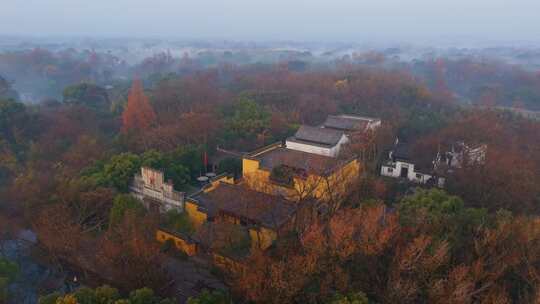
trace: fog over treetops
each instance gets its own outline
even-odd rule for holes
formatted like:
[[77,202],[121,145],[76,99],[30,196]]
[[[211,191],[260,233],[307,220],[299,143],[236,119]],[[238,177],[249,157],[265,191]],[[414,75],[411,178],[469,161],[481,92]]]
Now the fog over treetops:
[[509,42],[538,40],[540,36],[540,22],[537,17],[540,5],[536,0],[484,0],[468,1],[464,0],[446,1],[413,0],[409,1],[391,0],[369,1],[337,0],[288,1],[284,0],[264,1],[235,0],[231,1],[188,1],[160,0],[152,1],[140,0],[132,1],[124,0],[108,1],[30,0],[23,5],[18,1],[9,0],[2,2],[0,34],[12,35],[17,34],[37,36],[55,35],[68,36],[165,36],[202,39],[268,40],[353,41],[369,40],[382,42],[391,40],[434,43],[447,43],[459,39],[472,43]]
[[[3,3],[0,13],[0,76],[10,82],[26,101],[37,102],[45,99],[60,98],[65,87],[85,80],[103,86],[113,86],[114,82],[129,79],[135,74],[142,76],[164,73],[182,73],[181,61],[191,59],[191,69],[203,69],[222,65],[271,64],[299,60],[310,69],[332,66],[336,60],[350,60],[356,64],[366,64],[386,68],[408,69],[415,75],[425,77],[416,63],[444,58],[451,60],[471,60],[477,63],[509,64],[533,73],[540,67],[540,22],[534,13],[540,10],[540,3],[532,0],[507,1],[503,0],[443,1],[414,0],[405,2],[397,0],[367,1],[340,0],[332,1],[249,1],[245,0],[219,1],[128,0],[77,2],[65,0],[27,1],[23,4],[11,0]],[[467,100],[474,97],[460,92]]]

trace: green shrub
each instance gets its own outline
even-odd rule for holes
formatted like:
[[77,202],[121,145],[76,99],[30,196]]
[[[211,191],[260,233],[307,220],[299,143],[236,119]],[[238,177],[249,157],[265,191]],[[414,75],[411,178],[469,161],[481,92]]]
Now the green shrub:
[[19,271],[19,268],[17,264],[10,261],[4,258],[0,257],[0,303],[4,302],[7,299],[8,295],[7,287],[16,277]]
[[137,215],[142,215],[145,213],[145,209],[141,202],[134,197],[128,194],[118,194],[113,201],[113,205],[110,211],[109,218],[109,224],[112,226],[116,225],[121,222],[127,212],[132,212]]
[[166,225],[171,230],[182,233],[188,235],[192,234],[195,230],[195,229],[189,217],[185,212],[180,212],[175,210],[171,210],[166,213],[165,217]]
[[56,292],[47,295],[39,297],[38,304],[55,304],[57,300],[57,299],[61,297],[60,293]]
[[213,291],[203,290],[198,296],[194,297],[190,297],[187,302],[187,304],[227,304],[232,303],[232,302],[229,296],[226,292],[218,290]]
[[355,292],[349,294],[345,296],[345,295],[338,294],[333,297],[328,303],[331,304],[368,304],[369,302],[367,296],[362,292]]

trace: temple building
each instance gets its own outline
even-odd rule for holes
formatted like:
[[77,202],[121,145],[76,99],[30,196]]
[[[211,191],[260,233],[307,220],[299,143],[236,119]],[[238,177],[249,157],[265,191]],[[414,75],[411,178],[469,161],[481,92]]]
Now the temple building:
[[[306,220],[304,216],[312,216],[308,207],[312,206],[310,200],[298,205],[281,197],[252,190],[243,185],[233,184],[229,182],[216,180],[214,184],[189,197],[186,201],[186,212],[194,224],[197,230],[201,231],[204,226],[215,225],[219,223],[227,223],[237,225],[248,233],[251,240],[251,247],[264,250],[271,246],[273,242],[277,239],[278,235],[297,228]],[[199,234],[200,243],[205,243],[202,239]]]
[[173,184],[170,180],[166,182],[162,171],[142,166],[140,174],[136,174],[130,187],[130,191],[132,195],[141,200],[147,209],[158,211],[162,213],[172,210],[184,211],[184,201],[185,193],[174,190]]
[[[187,215],[194,229],[188,234],[162,230],[158,232],[158,240],[164,242],[170,239],[174,241],[176,247],[191,255],[201,252],[211,253],[231,262],[246,255],[237,253],[254,250],[266,250],[281,236],[291,231],[300,232],[322,215],[335,211],[350,192],[361,171],[361,165],[356,156],[348,157],[338,155],[341,147],[349,142],[348,133],[363,124],[363,130],[370,124],[369,129],[377,127],[377,123],[349,117],[337,117],[348,123],[343,130],[322,126],[316,127],[302,126],[293,137],[288,138],[285,143],[280,142],[237,156],[242,159],[242,172],[238,179],[226,174],[215,177],[199,191],[186,198],[181,210]],[[156,184],[154,175],[144,171],[139,179],[148,180],[142,184]],[[249,239],[248,246],[244,240]]]
[[211,248],[213,243],[207,239],[217,238],[224,231],[223,224],[235,226],[249,236],[250,247],[264,250],[270,247],[280,236],[289,231],[300,231],[309,225],[323,212],[327,212],[331,208],[340,208],[335,203],[340,201],[349,193],[352,184],[360,174],[360,164],[355,158],[344,160],[333,157],[289,149],[283,143],[277,143],[244,155],[242,178],[237,180],[227,175],[218,176],[198,192],[188,197],[184,205],[184,210],[197,232],[192,237],[200,248]]
[[342,159],[291,149],[280,143],[276,143],[250,153],[243,157],[243,181],[249,188],[270,194],[282,196],[291,201],[299,201],[308,197],[323,201],[335,200],[346,195],[350,189],[350,184],[356,180],[360,174],[361,166],[356,158]]

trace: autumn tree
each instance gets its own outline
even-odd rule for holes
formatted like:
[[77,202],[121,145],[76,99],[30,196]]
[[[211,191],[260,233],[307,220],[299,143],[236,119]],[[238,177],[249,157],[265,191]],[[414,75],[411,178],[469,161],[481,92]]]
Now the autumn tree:
[[66,152],[62,156],[63,168],[62,173],[68,176],[77,176],[80,172],[83,169],[102,159],[105,154],[104,147],[107,143],[99,137],[84,134],[80,136]]
[[467,146],[474,147],[481,145],[486,145],[486,156],[483,162],[465,162],[458,168],[452,168],[453,173],[447,176],[447,190],[453,194],[461,196],[469,206],[480,207],[493,211],[503,208],[516,213],[531,212],[540,213],[538,206],[539,190],[536,186],[540,181],[540,175],[536,169],[540,163],[538,143],[538,132],[540,124],[513,116],[509,113],[498,111],[478,111],[470,112],[459,112],[454,115],[455,122],[450,124],[439,130],[432,130],[430,134],[417,139],[412,146],[416,161],[427,165],[432,163],[437,151],[441,152],[450,151],[455,144],[463,141]]
[[102,274],[118,284],[118,286],[127,290],[131,290],[147,286],[154,289],[161,294],[166,294],[172,283],[165,266],[166,258],[160,250],[159,245],[155,240],[155,232],[157,228],[157,223],[154,218],[147,216],[142,218],[138,217],[132,212],[125,212],[124,216],[117,225],[112,226],[109,230],[99,241],[98,252],[96,256],[96,267]]
[[83,235],[82,227],[73,221],[71,211],[68,207],[61,204],[56,204],[46,207],[40,212],[33,222],[33,227],[37,234],[40,242],[51,255],[57,261],[71,258],[80,248]]
[[222,93],[219,86],[217,72],[210,70],[192,75],[188,75],[180,78],[176,77],[165,77],[159,81],[153,94],[152,99],[157,118],[160,125],[168,125],[177,122],[179,116],[190,113],[197,113],[204,114],[221,103],[223,99]]
[[487,158],[485,164],[480,164],[468,165],[456,170],[455,174],[449,178],[448,184],[449,190],[464,197],[471,206],[486,208],[492,211],[496,211],[500,209],[506,209],[516,213],[516,214],[533,212],[536,213],[540,212],[538,205],[540,194],[538,187],[540,176],[535,169],[536,165],[533,161],[512,149],[500,150],[494,147],[490,147],[488,151]]
[[220,118],[216,115],[212,109],[208,108],[201,112],[192,112],[176,115],[174,120],[165,124],[161,124],[147,133],[146,143],[148,148],[164,151],[170,151],[175,149],[182,145],[210,145],[216,141],[218,133],[222,124]]
[[146,131],[156,122],[156,116],[149,102],[148,97],[144,94],[142,82],[139,80],[134,80],[128,98],[127,104],[122,115],[122,131],[125,133],[135,130],[140,131]]
[[[239,274],[235,285],[249,300],[266,303],[305,302],[314,302],[318,299],[330,298],[337,292],[346,292],[351,286],[352,280],[368,282],[367,278],[371,273],[371,280],[376,280],[372,271],[378,270],[380,263],[374,263],[375,259],[364,265],[370,269],[354,269],[362,272],[366,277],[351,276],[346,269],[353,267],[350,263],[352,258],[361,253],[365,256],[374,258],[384,253],[388,247],[394,243],[396,234],[399,230],[395,216],[387,215],[383,206],[355,210],[349,209],[337,213],[327,222],[319,222],[314,224],[299,238],[292,238],[289,243],[283,243],[278,246],[275,251],[268,253],[255,252],[249,262],[250,270]],[[381,225],[382,220],[387,225]]]
[[81,227],[86,232],[90,232],[101,231],[107,226],[109,218],[109,213],[112,206],[115,195],[114,189],[105,187],[97,187],[94,184],[82,179],[72,179],[68,178],[59,181],[55,192],[54,199],[70,209],[71,216],[71,220]]
[[431,302],[438,303],[537,303],[539,289],[538,278],[539,232],[537,219],[528,219],[524,217],[513,217],[507,213],[497,214],[493,227],[482,229],[481,233],[475,238],[474,244],[467,252],[467,262],[453,265],[446,277],[434,281],[432,287],[428,291],[427,295]]

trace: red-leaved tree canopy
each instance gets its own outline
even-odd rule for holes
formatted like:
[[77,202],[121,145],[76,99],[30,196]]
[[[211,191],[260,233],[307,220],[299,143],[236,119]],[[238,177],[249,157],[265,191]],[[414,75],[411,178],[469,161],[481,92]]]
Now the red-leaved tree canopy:
[[139,79],[133,81],[133,84],[128,97],[127,105],[122,115],[122,132],[127,133],[133,130],[139,130],[141,131],[149,129],[152,124],[156,121],[156,116],[154,111],[149,102],[148,98],[144,93],[142,83]]

